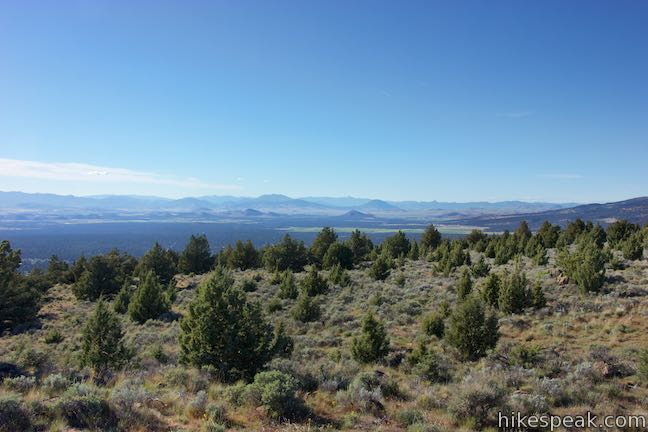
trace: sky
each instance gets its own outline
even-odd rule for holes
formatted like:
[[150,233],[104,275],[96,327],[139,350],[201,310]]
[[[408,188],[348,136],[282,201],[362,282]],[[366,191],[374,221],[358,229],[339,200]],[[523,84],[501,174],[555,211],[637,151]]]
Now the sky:
[[603,202],[648,195],[648,4],[641,0],[445,1],[316,0],[310,1],[204,1],[0,0],[0,190],[85,195],[110,193],[169,196],[285,194],[291,196],[354,196],[394,200],[491,201],[514,199],[561,202]]

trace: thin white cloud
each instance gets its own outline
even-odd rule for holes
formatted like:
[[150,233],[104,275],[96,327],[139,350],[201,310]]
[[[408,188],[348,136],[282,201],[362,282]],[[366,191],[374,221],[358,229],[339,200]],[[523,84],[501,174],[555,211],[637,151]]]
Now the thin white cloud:
[[81,163],[56,163],[22,160],[0,158],[0,177],[24,178],[57,181],[68,181],[87,182],[107,184],[135,184],[158,185],[194,189],[226,190],[233,189],[240,189],[240,185],[216,184],[206,182],[196,178],[179,178],[172,176],[149,172],[99,166]]
[[527,111],[529,110],[525,111],[516,111],[506,112],[496,113],[496,116],[499,117],[514,119],[523,118],[528,117],[533,115],[535,113],[532,111]]
[[583,176],[579,174],[561,173],[553,173],[549,174],[543,174],[539,176],[541,177],[551,179],[557,179],[568,180],[579,179],[583,178]]

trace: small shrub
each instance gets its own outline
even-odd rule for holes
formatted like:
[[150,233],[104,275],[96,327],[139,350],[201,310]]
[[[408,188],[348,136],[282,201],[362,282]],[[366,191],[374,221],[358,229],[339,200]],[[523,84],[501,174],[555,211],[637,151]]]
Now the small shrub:
[[309,322],[318,320],[321,316],[321,312],[318,299],[310,296],[306,293],[302,292],[291,312],[292,317],[297,320],[303,322]]
[[84,428],[94,430],[109,430],[113,428],[117,425],[117,419],[109,405],[103,398],[101,393],[96,387],[85,384],[78,384],[69,388],[57,402],[55,406],[55,409],[61,417],[65,418],[69,425],[76,428]]
[[49,394],[63,392],[68,388],[70,384],[70,380],[61,374],[57,373],[47,376],[43,381],[42,386]]
[[241,287],[244,292],[255,292],[257,289],[257,283],[252,279],[246,279],[241,283]]
[[648,382],[648,350],[643,350],[638,354],[637,374],[644,382]]
[[276,294],[278,298],[283,299],[294,299],[298,297],[299,291],[296,285],[294,276],[291,270],[287,270],[282,273],[281,280],[279,287]]
[[448,404],[448,411],[456,423],[460,423],[470,419],[476,424],[477,428],[481,428],[487,425],[496,425],[497,411],[503,411],[503,407],[506,399],[506,389],[502,384],[502,379],[489,371],[480,371],[467,376],[461,384],[454,392],[451,397]]
[[375,280],[382,281],[386,279],[389,275],[391,271],[391,262],[386,256],[381,255],[375,260],[374,260],[369,271],[369,275]]
[[63,341],[64,339],[63,335],[61,334],[59,330],[55,329],[52,329],[46,334],[44,339],[45,343],[50,344],[57,344]]
[[29,413],[22,407],[20,399],[10,396],[0,396],[0,432],[26,432],[32,429]]
[[27,392],[36,386],[36,381],[35,377],[19,376],[18,377],[8,378],[4,378],[3,385],[9,389],[17,391],[23,393]]
[[443,337],[445,329],[445,316],[441,312],[437,311],[427,315],[423,318],[422,323],[422,329],[424,334],[428,336],[435,336],[440,339]]
[[200,390],[196,395],[187,405],[186,410],[187,413],[190,417],[197,418],[203,417],[205,415],[208,401],[208,395],[204,390]]
[[351,351],[352,357],[357,361],[361,363],[368,363],[377,361],[383,358],[389,351],[389,339],[384,328],[384,324],[375,318],[372,313],[368,313],[363,319],[362,324],[362,328],[360,337],[354,337],[352,342]]
[[494,315],[486,313],[485,308],[481,300],[477,297],[473,295],[465,301],[457,306],[448,319],[445,332],[445,338],[449,344],[457,348],[465,359],[471,360],[475,360],[486,355],[488,350],[494,348],[499,338],[498,321]]
[[303,403],[295,394],[298,385],[296,380],[291,376],[278,371],[268,371],[259,373],[254,377],[254,382],[246,386],[243,397],[245,400],[258,406],[262,406],[270,417],[276,419],[289,419],[294,418],[301,414],[304,408]]
[[302,288],[302,292],[306,293],[309,296],[315,296],[324,294],[328,291],[328,286],[325,279],[321,277],[315,266],[311,266],[311,267],[307,275],[304,279],[301,284]]
[[424,422],[425,418],[419,410],[415,409],[405,409],[398,411],[394,417],[395,420],[398,425],[403,428],[406,428],[417,423]]

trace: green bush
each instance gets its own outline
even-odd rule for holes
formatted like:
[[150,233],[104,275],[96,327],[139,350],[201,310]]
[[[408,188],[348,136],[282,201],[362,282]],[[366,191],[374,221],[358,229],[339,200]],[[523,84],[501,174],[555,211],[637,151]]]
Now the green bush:
[[69,388],[55,404],[55,409],[60,416],[64,418],[71,427],[101,431],[112,430],[117,426],[117,418],[104,398],[101,392],[96,387],[85,384],[79,384]]
[[362,320],[362,327],[360,337],[354,337],[352,341],[351,352],[353,358],[360,363],[369,363],[381,360],[389,351],[389,339],[384,328],[384,324],[375,318],[370,311]]
[[232,278],[221,266],[200,284],[197,295],[189,305],[187,315],[180,323],[181,333],[179,338],[182,362],[197,366],[213,366],[219,373],[221,378],[226,380],[251,379],[271,357],[272,326],[265,321],[259,304],[248,302],[245,293],[235,286]]
[[394,418],[396,422],[400,427],[405,428],[414,424],[422,422],[426,419],[424,416],[418,409],[404,409],[399,411],[395,414]]
[[302,292],[298,298],[296,303],[291,312],[292,317],[298,321],[305,322],[317,321],[321,317],[321,313],[318,298],[309,296],[306,292]]
[[276,419],[292,419],[297,417],[303,413],[304,408],[303,401],[296,396],[296,391],[298,387],[297,381],[291,376],[278,371],[267,371],[258,373],[251,384],[247,385],[242,396],[247,401],[257,406],[263,407],[269,417]]
[[162,314],[169,311],[170,305],[162,287],[158,280],[156,275],[150,270],[144,278],[131,297],[128,308],[129,316],[135,321],[141,324],[150,319],[156,319]]
[[294,299],[298,297],[299,292],[297,288],[293,274],[291,270],[285,270],[282,274],[281,278],[281,282],[278,289],[277,293],[277,297],[283,299]]
[[424,317],[422,321],[422,327],[423,333],[429,336],[433,335],[440,339],[443,337],[445,329],[445,316],[441,312],[437,311],[429,314]]
[[92,368],[97,372],[102,373],[112,368],[120,368],[128,358],[128,353],[123,342],[123,334],[120,322],[113,312],[107,308],[103,300],[100,299],[97,303],[94,311],[87,321],[83,330],[81,350],[81,363]]
[[423,341],[412,352],[407,358],[408,364],[412,367],[412,371],[417,375],[432,382],[440,383],[449,382],[451,379],[451,373],[450,362],[441,354],[427,347]]
[[326,269],[330,269],[334,266],[339,266],[345,269],[349,269],[353,268],[353,252],[345,243],[334,242],[329,247],[323,258],[322,267]]
[[643,258],[643,253],[644,247],[641,232],[636,232],[631,234],[628,238],[621,243],[621,248],[624,258],[628,260],[639,260]]
[[51,329],[51,330],[47,332],[44,338],[44,342],[48,344],[57,344],[63,341],[64,337],[61,332],[57,329]]
[[196,236],[192,234],[184,250],[181,252],[178,263],[178,269],[181,273],[188,274],[202,274],[208,272],[211,268],[214,262],[213,258],[210,251],[210,246],[207,237],[203,235]]
[[369,275],[375,280],[383,281],[388,277],[391,271],[391,261],[386,257],[381,255],[376,259],[374,260],[369,271]]
[[264,250],[263,257],[263,261],[266,268],[270,271],[282,271],[289,269],[295,272],[301,272],[308,261],[308,254],[303,242],[294,240],[287,233],[283,238],[281,242],[268,247]]
[[329,275],[329,281],[334,284],[343,287],[349,286],[351,283],[351,279],[349,275],[345,269],[338,265],[334,265],[330,270]]
[[246,279],[242,281],[241,285],[241,289],[245,292],[255,292],[257,289],[257,284],[254,280],[250,279]]
[[177,253],[169,249],[165,250],[157,241],[153,247],[142,256],[135,270],[135,275],[143,278],[151,271],[155,274],[163,285],[167,285],[171,280],[175,274],[177,269],[177,264],[178,258]]
[[531,304],[530,293],[527,288],[528,282],[525,273],[520,270],[517,264],[515,270],[510,274],[507,273],[502,279],[502,283],[499,292],[498,306],[500,310],[506,313],[520,313]]
[[38,310],[39,294],[34,290],[21,286],[18,270],[21,263],[21,255],[20,250],[12,250],[9,242],[5,240],[0,243],[0,334],[4,329],[13,327],[15,324],[24,322],[34,318]]
[[486,278],[481,286],[480,292],[482,300],[488,305],[494,308],[499,308],[499,301],[501,281],[498,275],[493,273]]
[[470,270],[467,268],[465,268],[462,273],[456,287],[457,299],[461,301],[468,297],[472,291],[473,283],[470,274]]
[[606,255],[596,244],[594,240],[588,237],[584,237],[579,242],[574,252],[570,253],[566,250],[562,250],[558,255],[556,260],[558,265],[568,277],[576,283],[582,293],[593,292],[598,292],[605,282],[605,269]]
[[301,286],[303,292],[310,296],[315,296],[319,295],[324,294],[328,291],[328,285],[325,279],[321,277],[321,276],[317,270],[313,265],[306,276],[302,281]]
[[497,319],[494,315],[486,313],[483,302],[477,297],[473,295],[458,305],[450,315],[446,324],[445,337],[448,343],[458,349],[462,356],[466,359],[471,360],[475,360],[486,355],[488,350],[494,348],[499,338],[498,323]]

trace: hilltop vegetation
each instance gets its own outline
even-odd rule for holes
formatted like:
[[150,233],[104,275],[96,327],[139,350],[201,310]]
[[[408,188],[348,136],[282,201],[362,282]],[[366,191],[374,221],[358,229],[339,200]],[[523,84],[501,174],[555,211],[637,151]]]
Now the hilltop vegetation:
[[377,245],[359,230],[342,242],[333,228],[324,228],[309,247],[287,235],[279,243],[257,250],[251,242],[238,242],[212,255],[206,236],[192,236],[180,254],[155,244],[140,260],[117,250],[67,263],[52,256],[47,270],[19,274],[20,253],[3,241],[0,250],[0,431],[89,429],[122,431],[327,430],[406,431],[483,430],[496,426],[498,411],[565,414],[648,414],[648,263],[644,256],[648,241],[648,228],[619,220],[606,228],[576,219],[564,228],[545,222],[534,234],[523,221],[514,232],[491,236],[476,230],[459,240],[446,240],[430,225],[418,242],[399,232]]

